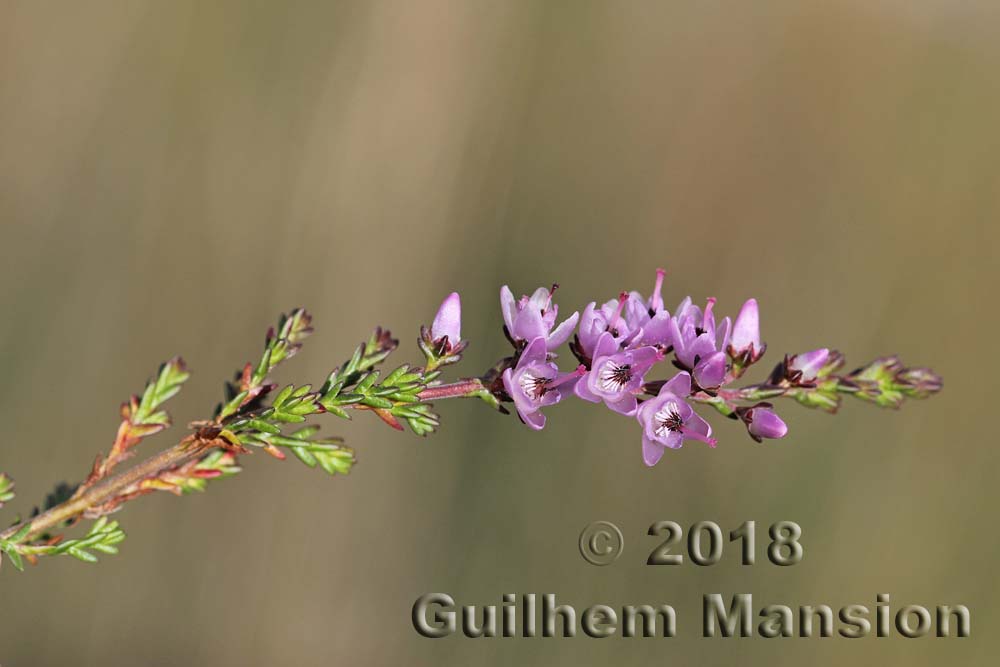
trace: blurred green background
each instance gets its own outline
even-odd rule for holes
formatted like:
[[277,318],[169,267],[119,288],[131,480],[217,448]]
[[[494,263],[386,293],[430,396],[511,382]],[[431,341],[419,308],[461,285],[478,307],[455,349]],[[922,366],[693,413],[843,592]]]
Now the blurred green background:
[[[781,354],[830,345],[858,364],[890,351],[944,375],[944,394],[893,413],[850,401],[836,418],[788,405],[789,438],[756,446],[733,423],[716,421],[719,449],[687,446],[649,470],[641,464],[639,428],[615,414],[575,402],[549,411],[549,428],[537,434],[479,404],[442,404],[443,429],[427,441],[391,431],[373,420],[327,423],[358,448],[361,464],[348,478],[329,479],[294,462],[249,457],[244,474],[193,497],[149,496],[118,515],[129,535],[120,554],[93,566],[56,558],[26,572],[0,571],[0,661],[4,665],[634,664],[643,659],[693,665],[990,664],[996,659],[998,511],[995,391],[1000,177],[1000,6],[995,2],[467,2],[7,2],[0,3],[0,418],[5,428],[0,463],[19,483],[15,508],[29,509],[59,480],[78,481],[115,434],[118,404],[165,358],[182,352],[196,374],[172,408],[177,424],[208,415],[231,371],[258,352],[264,331],[277,314],[301,303],[314,311],[317,333],[278,379],[319,381],[378,323],[404,340],[396,359],[418,361],[413,339],[446,292],[461,290],[470,347],[463,370],[477,373],[505,351],[496,292],[506,282],[519,294],[558,280],[565,313],[632,288],[649,291],[655,266],[668,268],[668,303],[714,295],[729,314],[749,295],[760,299],[770,363]],[[498,603],[502,592],[551,592],[576,605],[670,602],[678,609],[680,637],[672,640],[427,640],[412,630],[409,611],[417,595],[441,591],[465,603]],[[891,592],[895,604],[965,603],[972,609],[972,639],[701,640],[699,599],[708,592],[754,592],[756,604],[874,604],[876,592]],[[715,568],[643,566],[654,541],[644,529],[658,519],[718,521],[727,531],[744,521],[796,520],[804,527],[805,559],[796,567],[740,566],[734,549]],[[626,554],[610,568],[592,568],[576,553],[579,530],[595,519],[613,519],[625,530]],[[143,447],[167,446],[177,434],[169,431]]]

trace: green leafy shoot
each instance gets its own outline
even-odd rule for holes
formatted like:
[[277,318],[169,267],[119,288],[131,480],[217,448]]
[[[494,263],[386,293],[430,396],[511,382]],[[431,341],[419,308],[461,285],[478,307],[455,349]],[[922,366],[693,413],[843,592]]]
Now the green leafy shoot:
[[273,386],[267,383],[267,379],[272,370],[282,362],[292,357],[301,349],[303,342],[313,331],[311,325],[312,317],[306,310],[299,308],[286,315],[282,315],[276,329],[270,329],[266,335],[264,352],[256,364],[247,363],[236,376],[236,381],[226,384],[226,400],[217,410],[216,420],[221,424],[241,412],[255,409],[260,400],[272,390]]
[[48,555],[68,555],[82,561],[92,563],[99,559],[90,551],[96,551],[100,553],[110,555],[119,553],[116,545],[125,540],[125,534],[121,529],[117,521],[109,520],[106,516],[97,519],[85,536],[78,539],[69,539],[53,545],[24,545],[19,548],[20,553],[27,556]]
[[145,426],[150,427],[155,426],[166,427],[170,425],[169,415],[161,409],[164,404],[181,390],[183,384],[189,379],[190,375],[184,362],[180,357],[176,357],[161,365],[155,379],[147,384],[140,400],[129,412],[129,420],[135,429],[140,429]]

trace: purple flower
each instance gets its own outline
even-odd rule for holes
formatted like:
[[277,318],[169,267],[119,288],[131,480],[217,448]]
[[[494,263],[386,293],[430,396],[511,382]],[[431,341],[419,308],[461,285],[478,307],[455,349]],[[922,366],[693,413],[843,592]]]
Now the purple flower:
[[822,348],[816,350],[796,355],[790,358],[787,363],[787,367],[795,381],[800,382],[812,382],[827,363],[830,356],[830,351],[826,348]]
[[610,328],[618,333],[620,339],[631,343],[635,341],[641,331],[649,322],[651,317],[645,299],[637,292],[633,291],[625,295],[625,302],[620,312],[620,316]]
[[711,426],[693,410],[685,400],[691,390],[691,376],[686,372],[680,372],[662,386],[657,396],[642,403],[637,410],[637,417],[643,428],[643,459],[647,466],[654,466],[662,456],[666,448],[676,449],[681,447],[685,439],[692,439],[707,443],[713,448],[717,441],[711,437]]
[[[731,323],[727,316],[717,327],[713,311],[716,298],[708,298],[704,312],[692,304],[688,296],[678,307],[670,321],[671,339],[677,359],[685,368],[694,369],[702,360],[707,360],[718,351],[724,350],[729,342]],[[718,360],[712,360],[711,376],[713,380],[718,371]],[[704,368],[699,375],[706,373]]]
[[447,339],[447,343],[450,348],[457,347],[461,341],[460,335],[461,331],[461,303],[458,292],[453,292],[443,301],[437,312],[430,329],[430,337],[433,342],[440,345],[443,339]]
[[762,403],[752,407],[739,410],[738,414],[745,424],[751,437],[759,443],[765,438],[776,439],[784,437],[788,430],[787,426],[779,416],[773,411],[769,403]]
[[501,289],[500,297],[502,313],[509,337],[516,342],[531,341],[539,337],[545,338],[547,351],[553,351],[565,342],[573,332],[579,318],[579,313],[575,312],[559,325],[555,326],[559,307],[552,302],[552,296],[559,285],[553,285],[552,290],[538,288],[531,297],[523,296],[516,302],[509,287],[505,285]]
[[752,298],[746,301],[740,311],[733,327],[732,337],[727,351],[734,360],[739,359],[744,366],[757,362],[764,353],[766,346],[761,343],[758,306],[756,300]]
[[547,360],[546,340],[544,336],[538,336],[529,343],[522,352],[516,367],[504,370],[502,377],[504,388],[513,401],[518,414],[524,423],[537,431],[545,426],[545,416],[539,411],[542,407],[553,405],[561,400],[563,391],[571,389],[572,385],[587,370],[582,366],[572,373],[560,374],[556,365]]
[[634,348],[648,346],[667,348],[672,344],[669,312],[664,307],[662,290],[665,274],[664,269],[657,269],[652,295],[647,299],[637,292],[622,292],[616,300],[607,301],[599,307],[592,301],[583,312],[575,348],[579,356],[588,360],[593,358],[596,344],[601,335],[606,332],[611,332],[620,348]]
[[641,335],[643,328],[650,320],[648,309],[640,294],[622,292],[616,300],[608,301],[598,308],[595,301],[588,304],[581,317],[578,338],[579,349],[585,357],[593,359],[598,340],[606,332],[610,333],[619,347],[625,347],[631,344]]
[[591,370],[575,386],[574,391],[579,397],[592,402],[603,401],[611,409],[627,416],[633,416],[637,408],[636,394],[640,393],[645,375],[655,363],[661,359],[663,355],[656,347],[648,346],[620,351],[611,332],[604,332],[596,343]]
[[596,309],[596,302],[591,302],[585,308],[581,317],[576,342],[580,352],[588,359],[592,359],[597,342],[602,335],[609,330],[608,323],[609,316],[604,315],[603,308]]

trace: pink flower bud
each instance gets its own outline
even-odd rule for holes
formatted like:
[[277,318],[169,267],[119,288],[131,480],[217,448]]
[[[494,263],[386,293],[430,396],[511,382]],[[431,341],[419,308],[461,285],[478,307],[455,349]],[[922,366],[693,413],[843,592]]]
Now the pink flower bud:
[[453,347],[459,345],[461,330],[461,303],[458,292],[453,292],[444,300],[438,310],[431,327],[431,337],[435,342],[447,336],[449,342]]
[[758,306],[756,300],[751,298],[744,303],[735,321],[730,343],[734,358],[749,353],[750,360],[756,360],[762,352],[760,334]]
[[788,430],[787,426],[783,421],[772,409],[765,407],[755,407],[746,411],[743,415],[743,419],[751,436],[758,441],[764,438],[777,439],[784,437]]
[[820,371],[827,364],[830,354],[828,348],[822,348],[793,356],[788,365],[789,370],[801,373],[800,381],[809,382],[815,380]]

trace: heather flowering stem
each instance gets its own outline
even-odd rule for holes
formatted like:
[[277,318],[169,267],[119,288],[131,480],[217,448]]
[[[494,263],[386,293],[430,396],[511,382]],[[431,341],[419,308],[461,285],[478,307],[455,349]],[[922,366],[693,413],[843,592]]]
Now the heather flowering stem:
[[[426,437],[441,425],[432,403],[444,399],[477,398],[503,413],[511,402],[522,422],[536,431],[546,426],[545,410],[572,396],[604,406],[640,425],[643,461],[650,467],[687,441],[717,447],[711,425],[694,409],[703,405],[744,424],[747,434],[756,442],[784,438],[789,430],[770,401],[787,397],[805,406],[835,413],[846,396],[897,409],[906,399],[925,399],[941,390],[941,378],[927,368],[905,366],[894,356],[879,358],[849,373],[841,373],[844,356],[825,347],[783,357],[763,383],[733,386],[764,354],[757,301],[748,298],[735,320],[715,317],[716,298],[709,297],[703,309],[686,297],[671,314],[665,309],[662,294],[666,272],[658,269],[651,297],[625,291],[599,306],[596,301],[560,320],[553,297],[557,284],[517,299],[506,285],[500,291],[503,332],[514,349],[480,376],[442,381],[446,367],[459,363],[469,342],[461,338],[461,298],[454,292],[444,299],[430,327],[421,326],[417,344],[425,360],[421,367],[404,363],[387,372],[381,365],[399,346],[388,330],[378,327],[320,385],[292,384],[282,387],[269,379],[274,367],[295,355],[312,330],[310,314],[301,308],[289,312],[266,335],[263,355],[239,369],[211,419],[190,423],[191,432],[177,444],[119,473],[141,442],[172,424],[164,407],[190,376],[179,356],[162,365],[143,391],[122,404],[118,429],[108,454],[97,456],[88,475],[75,487],[63,484],[47,498],[44,510],[0,532],[0,555],[18,569],[45,556],[69,555],[87,563],[98,560],[94,553],[115,554],[126,533],[107,516],[137,497],[162,490],[178,495],[204,490],[208,482],[239,473],[238,456],[258,450],[283,461],[289,453],[305,465],[336,476],[351,471],[356,455],[339,437],[320,437],[314,418],[370,413],[392,428]],[[0,470],[0,509],[15,498],[14,480]],[[82,518],[95,521],[82,536],[67,538],[55,531],[76,525]],[[573,370],[561,369],[559,349],[567,342],[578,363]],[[663,379],[647,379],[667,359],[679,372]]]

